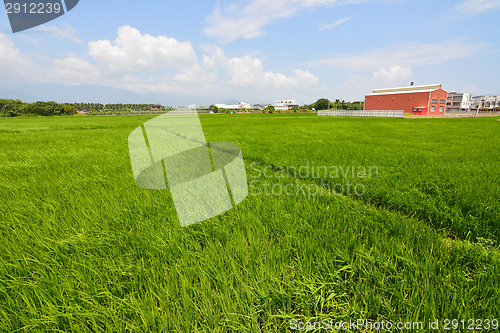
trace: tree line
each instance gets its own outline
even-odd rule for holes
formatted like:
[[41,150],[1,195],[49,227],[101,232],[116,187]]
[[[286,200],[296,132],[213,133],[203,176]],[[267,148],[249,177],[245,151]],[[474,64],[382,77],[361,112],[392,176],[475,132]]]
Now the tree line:
[[81,112],[93,114],[120,113],[145,112],[152,111],[164,111],[172,109],[161,105],[149,104],[112,104],[90,103],[59,103],[52,101],[46,102],[40,101],[33,103],[27,103],[20,100],[6,99],[0,99],[0,117],[33,116],[48,116],[69,115],[73,115]]
[[62,104],[52,101],[48,102],[44,102],[26,103],[19,100],[4,99],[0,99],[0,116],[5,117],[13,117],[25,115],[40,116],[70,115],[76,114],[77,109],[69,104],[66,103]]
[[[14,117],[23,115],[44,116],[69,115],[73,115],[80,112],[94,114],[117,114],[144,113],[152,111],[161,112],[172,110],[172,108],[153,104],[120,104],[84,103],[58,103],[53,101],[45,102],[26,103],[19,100],[5,99],[0,99],[0,117]],[[312,110],[326,110],[330,109],[347,110],[364,110],[364,102],[359,101],[353,102],[347,102],[336,99],[334,103],[325,98],[320,98],[314,103],[300,107],[293,107],[291,112],[306,112]],[[234,111],[217,108],[214,104],[208,108],[217,113],[229,113]],[[262,112],[272,113],[277,112],[273,106],[267,106]]]
[[325,98],[320,98],[314,103],[308,105],[304,105],[303,108],[310,110],[314,109],[317,110],[327,110],[331,109],[338,110],[364,110],[364,101],[347,102],[343,100],[337,99],[333,102]]
[[83,112],[110,112],[137,111],[148,111],[155,110],[159,111],[164,110],[170,110],[170,107],[165,107],[161,105],[153,104],[124,104],[120,103],[114,104],[88,103],[71,103],[70,105],[74,106],[78,111]]

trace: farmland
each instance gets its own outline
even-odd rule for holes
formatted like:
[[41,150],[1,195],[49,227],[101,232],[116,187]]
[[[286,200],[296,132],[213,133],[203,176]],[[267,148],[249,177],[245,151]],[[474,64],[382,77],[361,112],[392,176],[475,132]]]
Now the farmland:
[[[500,319],[500,179],[499,118],[436,119],[385,119],[318,117],[311,115],[200,115],[207,142],[233,142],[239,145],[244,156],[249,184],[249,196],[233,210],[204,222],[181,229],[169,191],[143,190],[135,185],[126,142],[130,132],[153,116],[81,117],[25,117],[0,119],[0,331],[93,331],[263,332],[288,331],[291,320],[307,321],[363,319],[395,322],[455,319]],[[291,195],[275,191],[293,183],[296,188],[324,189],[326,183],[346,188],[348,183],[362,185],[363,192],[351,195],[323,191],[319,194],[297,191]],[[353,168],[357,171],[334,174],[279,172],[313,166],[331,171]],[[258,191],[264,180],[274,192]]]

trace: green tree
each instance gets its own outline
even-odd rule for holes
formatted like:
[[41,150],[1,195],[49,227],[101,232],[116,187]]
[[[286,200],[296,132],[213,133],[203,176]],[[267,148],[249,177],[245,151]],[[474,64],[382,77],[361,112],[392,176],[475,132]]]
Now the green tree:
[[327,110],[330,106],[330,102],[329,100],[325,98],[320,98],[322,99],[319,99],[315,102],[313,107],[317,110]]
[[212,105],[208,108],[211,110],[215,113],[219,113],[219,109],[217,106],[213,105]]
[[275,111],[275,107],[271,105],[270,105],[266,107],[266,111],[271,114]]
[[293,112],[296,113],[300,110],[299,109],[297,106],[293,106],[292,109]]
[[32,104],[30,104],[25,108],[27,113],[32,115],[43,116],[49,116],[60,115],[64,114],[64,110],[63,106],[57,103],[52,101],[50,102],[43,102],[39,101]]
[[77,110],[75,106],[68,104],[64,104],[62,105],[63,109],[63,113],[67,115],[73,115],[77,113]]
[[13,117],[18,116],[24,114],[25,110],[26,104],[19,100],[4,99],[0,99],[0,116],[3,117]]

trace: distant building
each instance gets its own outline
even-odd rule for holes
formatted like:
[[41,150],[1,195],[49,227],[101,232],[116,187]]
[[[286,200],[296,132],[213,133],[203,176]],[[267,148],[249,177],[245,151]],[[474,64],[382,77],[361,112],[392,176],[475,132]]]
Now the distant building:
[[231,105],[223,104],[215,104],[215,106],[219,108],[233,110],[250,109],[252,108],[250,104],[242,102],[238,103],[240,104]]
[[479,109],[491,109],[489,110],[500,108],[500,95],[487,95],[485,96],[479,96],[472,98],[471,108],[476,109],[476,111],[479,106]]
[[422,115],[444,115],[446,108],[447,92],[443,90],[441,84],[433,84],[435,85],[412,86],[396,88],[380,89],[373,90],[373,93],[366,95],[364,110],[403,110],[405,114]]
[[448,95],[447,99],[446,108],[447,112],[465,112],[470,111],[472,101],[471,94],[467,93],[463,93],[451,92]]
[[253,110],[263,110],[271,104],[254,104],[253,106]]
[[162,106],[160,105],[152,105],[150,109],[152,111],[160,111],[162,108]]
[[277,100],[274,106],[275,110],[281,110],[285,111],[290,110],[294,107],[299,107],[295,100]]

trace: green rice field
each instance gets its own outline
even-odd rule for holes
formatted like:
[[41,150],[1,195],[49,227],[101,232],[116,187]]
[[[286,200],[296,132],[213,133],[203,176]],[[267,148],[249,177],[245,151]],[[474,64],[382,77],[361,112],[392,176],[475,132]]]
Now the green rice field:
[[[181,229],[169,190],[143,190],[135,184],[128,151],[128,136],[134,129],[155,116],[88,116],[0,118],[0,332],[287,332],[307,322],[331,323],[364,320],[375,322],[439,322],[439,331],[445,331],[445,321],[455,319],[474,324],[473,330],[460,327],[455,331],[488,331],[500,317],[500,117],[449,119],[416,119],[319,117],[307,114],[199,115],[208,142],[232,142],[240,146],[245,162],[250,195],[236,208],[209,220]],[[312,327],[311,332],[327,331],[326,327]],[[364,325],[358,332],[376,331]],[[403,331],[431,331],[414,327]],[[351,328],[329,331],[357,331]]]

